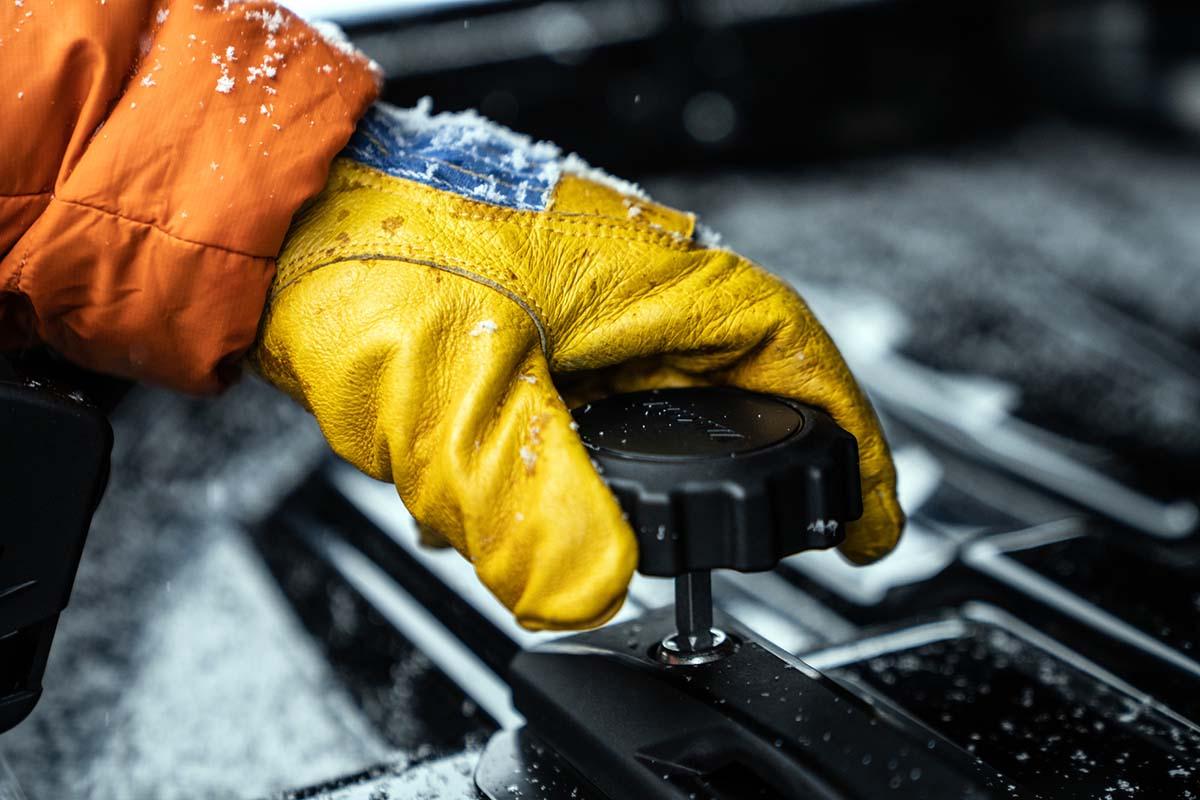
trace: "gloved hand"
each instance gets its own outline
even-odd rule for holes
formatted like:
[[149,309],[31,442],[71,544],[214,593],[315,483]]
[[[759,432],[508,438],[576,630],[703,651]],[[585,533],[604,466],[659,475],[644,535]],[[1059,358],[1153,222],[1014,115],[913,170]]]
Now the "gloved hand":
[[618,610],[637,560],[635,538],[576,435],[567,404],[605,393],[663,386],[725,384],[792,397],[823,408],[859,439],[865,515],[849,528],[842,552],[855,563],[876,560],[894,547],[904,521],[895,496],[894,467],[874,413],[825,331],[790,287],[740,256],[696,242],[693,217],[652,203],[640,191],[468,113],[430,116],[424,106],[407,112],[376,105],[334,166],[324,191],[298,214],[285,245],[252,362],[263,375],[311,409],[335,451],[375,479],[393,481],[409,511],[472,561],[480,578],[528,629],[600,625]]

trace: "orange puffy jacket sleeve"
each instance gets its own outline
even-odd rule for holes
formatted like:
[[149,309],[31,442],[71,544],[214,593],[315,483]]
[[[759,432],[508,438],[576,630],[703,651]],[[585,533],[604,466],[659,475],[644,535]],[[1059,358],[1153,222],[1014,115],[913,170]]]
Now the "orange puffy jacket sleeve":
[[238,358],[253,342],[278,252],[294,212],[323,186],[331,162],[378,91],[370,63],[271,3],[195,0],[1,0],[0,5],[0,233],[0,349],[14,349],[42,340],[71,360],[94,369],[203,393],[218,390],[235,375]]

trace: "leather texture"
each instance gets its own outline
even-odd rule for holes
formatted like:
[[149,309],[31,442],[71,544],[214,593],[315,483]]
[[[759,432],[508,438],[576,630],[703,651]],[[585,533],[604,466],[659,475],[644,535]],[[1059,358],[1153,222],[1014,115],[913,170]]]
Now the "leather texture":
[[637,561],[633,534],[573,430],[569,406],[607,393],[659,386],[725,384],[784,395],[824,408],[859,440],[865,515],[849,528],[843,554],[861,564],[881,557],[894,547],[904,522],[896,497],[894,467],[876,416],[827,334],[790,286],[731,251],[701,247],[693,239],[694,218],[565,170],[545,211],[504,207],[409,181],[342,157],[334,163],[326,188],[297,218],[284,247],[253,361],[263,375],[311,409],[336,452],[368,474],[394,483],[411,514],[470,559],[482,580],[528,629],[561,629],[600,625],[618,610]]

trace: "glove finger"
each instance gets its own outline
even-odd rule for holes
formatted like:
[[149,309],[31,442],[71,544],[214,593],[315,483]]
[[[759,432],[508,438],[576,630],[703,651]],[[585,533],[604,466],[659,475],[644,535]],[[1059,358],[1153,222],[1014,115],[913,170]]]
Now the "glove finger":
[[549,376],[537,327],[524,308],[493,288],[417,264],[363,259],[309,273],[274,303],[257,353],[259,369],[312,410],[334,451],[369,475],[392,483],[419,524],[436,532],[472,561],[482,581],[529,628],[575,628],[601,624],[619,609],[637,559],[636,542],[616,502],[594,469]]
[[435,470],[449,476],[461,510],[465,549],[483,582],[509,607],[522,625],[532,629],[570,629],[595,626],[605,622],[619,609],[637,561],[637,543],[616,501],[595,470],[575,431],[570,413],[557,393],[541,351],[531,350],[506,377],[493,369],[503,358],[487,357],[492,369],[471,371],[475,381],[495,380],[492,390],[478,385],[479,396],[499,396],[499,404],[488,408],[486,403],[467,413],[477,422],[471,456],[452,471]]
[[761,340],[733,367],[723,372],[720,380],[749,389],[786,396],[823,409],[857,438],[863,498],[863,516],[849,525],[841,550],[852,562],[863,564],[876,560],[894,549],[905,523],[896,492],[896,476],[891,454],[876,413],[826,331],[792,288],[770,275],[776,286],[774,322],[767,326]]

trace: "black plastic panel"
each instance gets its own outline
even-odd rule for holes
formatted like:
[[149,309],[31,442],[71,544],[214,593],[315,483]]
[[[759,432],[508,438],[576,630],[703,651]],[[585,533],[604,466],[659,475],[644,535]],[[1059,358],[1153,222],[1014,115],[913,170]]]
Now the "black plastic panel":
[[849,660],[836,667],[837,654],[815,654],[810,658],[833,676],[880,695],[1000,772],[1013,786],[1037,796],[1063,800],[1137,797],[1190,798],[1200,782],[1200,730],[1058,645],[1045,649],[1022,635],[1025,627],[988,608],[969,609],[968,616],[920,628],[905,629],[846,648]]

